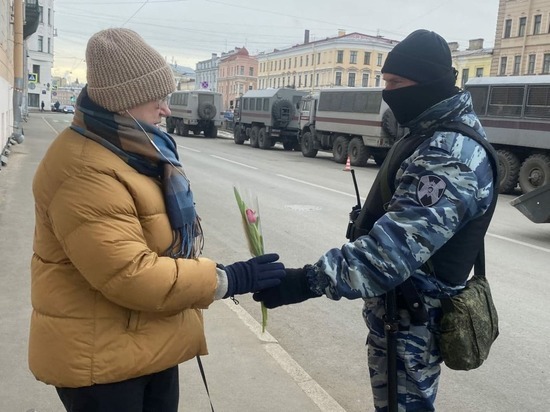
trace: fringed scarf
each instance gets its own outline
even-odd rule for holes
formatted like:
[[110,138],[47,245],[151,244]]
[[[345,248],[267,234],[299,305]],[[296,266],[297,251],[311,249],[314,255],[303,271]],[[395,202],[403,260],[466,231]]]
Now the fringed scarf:
[[77,99],[77,105],[71,128],[80,134],[100,144],[117,155],[124,161],[140,173],[161,180],[166,210],[173,232],[173,241],[165,254],[172,257],[196,258],[200,255],[203,245],[203,235],[199,217],[196,212],[189,180],[184,173],[177,151],[176,144],[172,137],[155,126],[145,123],[110,112],[94,103],[88,96],[85,86]]

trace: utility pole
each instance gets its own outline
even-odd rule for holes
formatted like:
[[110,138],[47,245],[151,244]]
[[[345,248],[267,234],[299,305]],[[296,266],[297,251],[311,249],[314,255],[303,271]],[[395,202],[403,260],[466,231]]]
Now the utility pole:
[[23,39],[23,0],[14,0],[14,84],[13,102],[14,116],[14,129],[12,137],[17,143],[22,143],[24,139],[22,124],[22,115],[21,110],[23,99],[24,82],[23,73],[23,56],[24,52]]

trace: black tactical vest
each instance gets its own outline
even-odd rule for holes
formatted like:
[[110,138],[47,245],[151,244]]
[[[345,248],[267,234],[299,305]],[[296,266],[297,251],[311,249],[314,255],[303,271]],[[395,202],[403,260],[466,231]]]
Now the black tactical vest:
[[[487,150],[493,169],[494,179],[494,193],[492,201],[486,213],[468,223],[431,256],[424,267],[438,278],[451,285],[459,285],[464,283],[468,277],[477,256],[483,247],[484,237],[495,209],[498,193],[498,170],[497,155],[490,143],[472,128],[457,122],[453,122],[437,126],[437,131],[451,131],[458,132],[473,139]],[[419,135],[406,135],[394,144],[383,163],[357,219],[353,222],[350,233],[350,241],[369,233],[374,224],[385,212],[385,208],[391,199],[395,190],[394,184],[395,178],[400,166],[416,149],[425,139],[431,138],[435,130]]]

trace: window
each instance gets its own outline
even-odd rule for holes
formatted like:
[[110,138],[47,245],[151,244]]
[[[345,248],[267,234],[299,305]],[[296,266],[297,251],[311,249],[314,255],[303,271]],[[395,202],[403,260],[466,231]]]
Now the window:
[[363,73],[362,78],[362,84],[361,82],[362,87],[368,87],[369,85],[369,73]]
[[269,99],[267,98],[263,98],[263,108],[262,110],[267,112],[268,110],[269,112]]
[[462,70],[462,78],[461,82],[462,84],[462,88],[465,85],[469,78],[469,70],[470,69],[466,68]]
[[43,6],[39,6],[39,22],[42,23],[44,22],[43,10]]
[[522,37],[525,36],[526,18],[527,17],[520,17],[519,22],[518,37]]
[[364,65],[370,65],[371,57],[371,52],[364,52]]
[[545,53],[543,57],[543,68],[542,70],[543,74],[549,74],[550,72],[550,54],[546,53]]
[[483,68],[476,68],[476,77],[483,77]]
[[342,50],[338,50],[337,52],[337,56],[336,63],[343,63],[343,59],[344,51]]
[[298,87],[301,87],[302,85],[302,77],[300,74],[298,77]]
[[258,98],[256,100],[256,105],[255,110],[257,111],[261,111],[262,109],[262,100],[264,99]]
[[382,66],[383,53],[382,55],[382,53],[378,53],[377,58],[377,66]]
[[357,64],[357,51],[350,51],[350,64]]
[[43,36],[39,35],[38,36],[38,44],[37,49],[39,52],[43,52]]
[[300,67],[304,66],[303,65],[303,56],[300,56]]
[[309,64],[309,55],[306,55],[306,59],[305,66],[308,66]]
[[505,22],[504,37],[505,38],[509,38],[511,37],[512,21],[511,19],[507,19]]
[[316,84],[314,85],[319,86],[319,75],[317,72],[316,77]]
[[51,38],[48,37],[47,42],[47,51],[50,55],[52,53],[51,46]]
[[542,15],[535,15],[534,17],[533,34],[536,35],[536,34],[540,34],[541,25]]
[[239,74],[242,75],[244,75],[244,66],[240,66]]
[[349,73],[348,76],[348,86],[351,87],[355,87],[355,83],[356,73]]
[[381,83],[381,77],[380,75],[376,75],[375,78],[375,87],[380,87]]
[[335,85],[337,86],[341,86],[342,84],[342,73],[340,72],[336,72],[335,77]]
[[530,86],[528,90],[527,99],[525,110],[525,117],[550,118],[550,86]]
[[518,75],[520,74],[521,56],[514,56],[514,60],[513,73],[514,75]]
[[249,76],[254,76],[254,69],[253,67],[249,67]]
[[291,69],[291,58],[289,58],[288,61],[288,68]]
[[47,17],[48,22],[48,26],[49,26],[53,25],[51,23],[51,10],[52,9],[48,8]]
[[507,57],[505,56],[500,58],[500,64],[499,75],[505,75],[506,73]]
[[283,62],[283,70],[286,70],[286,58]]
[[524,90],[524,86],[498,86],[491,89],[489,101],[488,112],[489,115],[512,117],[519,117],[521,114],[523,104]]
[[33,74],[34,72],[37,76],[37,80],[36,78],[37,83],[40,83],[40,65],[33,65]]
[[532,54],[528,56],[528,61],[527,74],[533,74],[535,73],[535,69],[536,55],[534,54]]
[[321,53],[318,53],[317,58],[317,64],[320,64],[321,60]]

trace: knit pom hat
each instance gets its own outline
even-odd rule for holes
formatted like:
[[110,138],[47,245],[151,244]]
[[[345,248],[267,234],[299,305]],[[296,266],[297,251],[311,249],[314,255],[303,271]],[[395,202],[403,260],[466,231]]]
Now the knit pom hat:
[[441,36],[434,32],[422,29],[420,29],[411,33],[402,41],[395,46],[389,53],[382,68],[382,73],[388,73],[400,76],[419,83],[428,83],[454,74],[454,70],[452,66],[452,61],[451,52],[447,43]]
[[132,108],[148,102],[162,99],[175,90],[175,81],[172,71],[161,55],[144,41],[140,35],[131,30],[123,28],[111,28],[96,33],[88,41],[86,52],[87,76],[87,89],[89,96],[94,102],[112,112],[117,112]]

